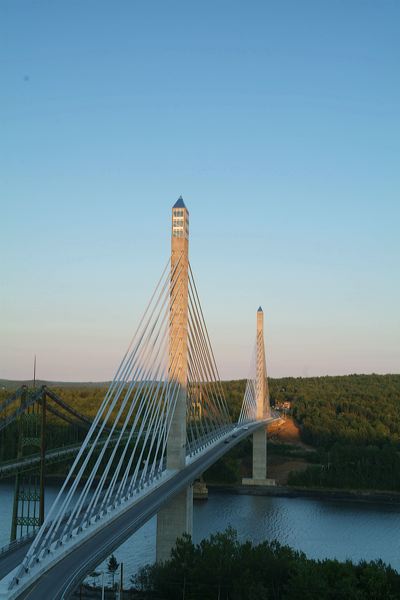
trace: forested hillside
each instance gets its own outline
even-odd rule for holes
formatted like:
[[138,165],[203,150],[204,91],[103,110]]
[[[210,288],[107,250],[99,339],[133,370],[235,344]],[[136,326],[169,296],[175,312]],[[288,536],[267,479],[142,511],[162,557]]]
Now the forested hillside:
[[363,444],[381,444],[387,442],[400,443],[400,375],[349,375],[351,376],[310,378],[288,378],[277,380],[271,380],[271,394],[273,401],[285,399],[291,401],[293,407],[292,414],[301,425],[303,440],[315,446],[328,446],[336,442]]
[[[303,441],[318,446],[328,446],[338,441],[361,444],[380,444],[386,441],[400,444],[400,375],[352,375],[331,377],[268,379],[272,404],[288,401],[292,403],[292,414],[301,426]],[[107,384],[81,383],[51,383],[47,384],[69,404],[90,417],[94,416],[107,389]],[[234,421],[238,418],[245,388],[245,380],[223,381],[222,386]],[[21,383],[7,381],[7,386],[2,386],[0,381],[0,402],[11,394]]]
[[293,474],[289,479],[289,484],[322,487],[391,490],[400,491],[400,375],[351,375],[340,377],[327,377],[302,379],[288,378],[271,381],[271,396],[274,401],[289,400],[292,404],[292,414],[301,427],[302,440],[318,449],[314,459],[318,464],[310,466],[305,472]]
[[[365,488],[400,490],[400,375],[376,375],[372,374],[329,377],[268,379],[272,406],[285,401],[290,402],[292,415],[300,426],[303,441],[315,448],[316,452],[309,455],[313,463],[305,472],[293,474],[289,482],[294,485]],[[66,402],[88,416],[93,418],[107,389],[107,384],[63,384],[50,385]],[[229,455],[222,465],[216,465],[213,470],[216,477],[225,474],[231,482],[239,479],[238,465],[252,450],[248,442]],[[245,387],[245,380],[223,381],[222,386],[234,421],[238,419]],[[2,387],[0,381],[0,402],[9,396],[11,392],[20,385],[16,382],[9,382]],[[62,436],[62,425],[57,427],[57,440]],[[50,416],[48,427],[52,428],[52,420]]]

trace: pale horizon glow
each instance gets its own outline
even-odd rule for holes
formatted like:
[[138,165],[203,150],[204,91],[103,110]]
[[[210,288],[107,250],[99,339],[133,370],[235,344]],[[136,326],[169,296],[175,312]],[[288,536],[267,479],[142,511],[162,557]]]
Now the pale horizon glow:
[[270,377],[400,372],[400,168],[399,3],[352,0],[347,3],[296,2],[239,4],[206,2],[196,5],[176,2],[155,7],[122,0],[117,6],[105,1],[65,4],[20,4],[7,0],[0,6],[0,47],[3,58],[0,107],[3,118],[0,140],[1,255],[0,270],[0,379],[31,379],[35,353],[38,379],[58,381],[108,381],[112,378],[170,253],[171,208],[181,193],[190,213],[190,259],[222,380],[247,377],[256,328],[256,312],[260,304],[264,308],[267,367]]

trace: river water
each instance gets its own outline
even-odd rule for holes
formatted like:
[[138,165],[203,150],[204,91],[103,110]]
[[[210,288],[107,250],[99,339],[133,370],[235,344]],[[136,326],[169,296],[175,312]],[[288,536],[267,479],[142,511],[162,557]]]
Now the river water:
[[[212,533],[223,530],[230,525],[237,530],[239,539],[257,542],[276,539],[282,543],[303,551],[311,558],[336,558],[342,560],[349,558],[354,561],[380,559],[390,564],[400,572],[400,505],[370,504],[302,498],[286,498],[228,494],[210,491],[209,500],[195,501],[193,541],[198,542]],[[155,561],[155,542],[156,520],[154,517],[115,552],[117,559],[124,562],[125,584],[141,566]],[[0,547],[8,542],[11,516],[13,485],[3,482],[0,486]],[[47,486],[46,491],[47,509],[57,493],[57,486]]]

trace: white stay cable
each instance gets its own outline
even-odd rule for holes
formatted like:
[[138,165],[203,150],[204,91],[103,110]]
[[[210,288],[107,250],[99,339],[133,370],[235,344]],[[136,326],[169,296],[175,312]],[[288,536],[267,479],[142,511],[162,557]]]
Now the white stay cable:
[[192,357],[192,352],[190,348],[189,352],[190,368],[190,372],[193,383],[202,391],[202,408],[203,412],[202,417],[202,421],[206,428],[206,436],[217,428],[214,422],[214,413],[212,404],[209,398],[208,391],[204,380],[201,374],[201,369],[198,358],[194,354]]
[[[166,313],[165,305],[169,294],[168,284],[169,282],[169,276],[163,285],[161,292],[142,333],[137,349],[136,355],[132,357],[128,372],[125,373],[125,377],[130,377],[134,367],[136,369],[119,410],[118,414],[113,421],[113,425],[116,426],[122,413],[126,406],[133,388],[142,378],[147,365],[151,362],[152,354],[149,349],[154,350],[160,331],[160,327],[156,335],[156,341],[151,344],[151,339],[155,331],[163,310]],[[105,447],[91,472],[90,476],[86,483],[85,490],[79,506],[82,506],[86,497],[94,476],[98,469],[105,452]],[[90,510],[93,503],[97,503],[97,499],[102,490],[106,476],[108,473],[112,463],[112,459],[110,459],[99,485],[90,505]],[[114,447],[113,457],[115,455],[120,441],[125,431],[128,421],[127,417],[120,433],[119,441]],[[145,335],[148,327],[161,300],[161,306],[146,338]],[[135,405],[137,399],[137,393],[131,403],[130,415]],[[123,386],[121,387],[114,403],[119,399]],[[172,277],[176,279],[177,266],[173,272]],[[161,320],[163,324],[165,317],[165,313]],[[142,341],[141,351],[139,350]],[[147,373],[144,377],[148,377]]]
[[[132,483],[130,484],[130,488],[136,485],[137,475],[138,477],[140,467],[148,439],[148,434],[146,434],[146,437],[142,447],[138,461],[136,467],[134,475],[132,478]],[[174,369],[174,373],[178,370],[179,366],[178,367],[179,343],[175,350],[175,354],[173,360],[176,358],[175,366],[171,365]],[[140,479],[139,486],[147,473],[148,462],[148,458],[145,462],[145,466],[142,473]],[[155,431],[157,428],[157,434],[161,434],[161,429],[155,427]],[[154,434],[151,442],[151,446],[152,447],[155,437]],[[154,419],[155,415],[154,410],[150,418]],[[150,453],[152,448],[148,449],[148,456]],[[169,371],[170,365],[168,365],[167,372]],[[158,406],[159,409],[161,407],[161,403]]]
[[212,363],[216,373],[215,379],[218,383],[220,388],[221,396],[224,400],[225,410],[227,416],[228,422],[231,422],[231,419],[228,407],[224,396],[224,392],[221,384],[221,380],[212,347],[210,340],[206,323],[204,317],[194,277],[192,269],[189,262],[189,268],[190,276],[199,308],[202,320],[204,326],[205,336],[208,343],[208,347],[212,358]]
[[194,280],[190,277],[189,284],[189,293],[193,309],[194,323],[200,342],[200,346],[206,359],[205,365],[206,364],[208,373],[208,377],[215,391],[216,401],[219,407],[219,411],[223,416],[221,420],[227,424],[231,422],[231,420],[220,381],[218,371],[210,342],[199,299],[198,298]]
[[[34,541],[26,557],[27,562],[33,556],[34,552],[39,550],[54,539],[53,531],[57,530],[59,522],[62,520],[63,516],[66,512],[68,505],[71,501],[86,465],[87,461],[81,467],[66,495],[63,494],[80,460],[84,453],[104,411],[110,398],[110,389],[115,388],[115,381],[118,379],[117,374],[107,393],[77,456],[71,468],[62,488],[53,504],[45,523],[50,525],[48,528],[42,527]],[[90,457],[105,426],[107,419],[105,419],[97,433],[95,441],[90,444],[88,453]],[[121,372],[124,368],[124,363],[128,353],[127,351],[116,374]],[[56,510],[61,500],[61,506],[56,517],[50,522]],[[153,295],[153,299],[159,288],[163,278],[162,276]],[[136,338],[136,334],[131,341],[130,347],[132,346]],[[151,303],[146,307],[145,316],[147,313]],[[136,333],[138,332],[141,326],[139,326]]]
[[198,360],[198,370],[200,378],[206,384],[204,389],[211,393],[209,394],[210,403],[210,411],[213,416],[221,427],[225,424],[219,401],[219,397],[218,390],[214,387],[215,385],[208,367],[209,363],[208,363],[205,349],[201,339],[201,333],[199,330],[199,325],[195,315],[192,320],[193,324],[193,327],[189,320],[189,329],[194,341],[195,352],[195,356]]
[[[39,531],[26,556],[22,564],[24,568],[29,565],[32,558],[53,538],[52,533],[57,528],[60,521],[65,513],[83,473],[82,468],[76,477],[72,486],[68,487],[69,482],[73,475],[87,447],[93,450],[104,428],[105,423],[103,420],[103,425],[97,435],[94,443],[90,440],[95,431],[113,392],[120,381],[120,377],[126,368],[126,359],[137,337],[141,327],[154,299],[162,284],[169,260],[167,264],[135,333],[121,362],[116,374],[92,424],[85,440],[54,503],[51,508],[45,522]],[[65,496],[66,488],[68,491]]]
[[[115,485],[121,469],[124,458],[134,431],[136,422],[142,411],[142,406],[148,402],[152,404],[160,384],[159,376],[161,367],[165,359],[165,340],[167,340],[169,318],[169,307],[168,304],[164,309],[164,314],[161,320],[161,324],[155,338],[152,343],[151,350],[144,362],[147,366],[144,375],[141,371],[134,381],[141,380],[145,387],[145,391],[144,396],[142,386],[138,387],[135,396],[127,413],[125,419],[121,432],[121,438],[128,424],[138,397],[141,396],[141,403],[137,412],[137,417],[133,423],[118,464],[114,470],[112,480],[104,497],[100,508],[100,512],[111,498]],[[90,519],[96,505],[100,496],[115,456],[117,449],[116,445],[103,473],[95,495],[87,512],[84,518]],[[174,280],[171,285],[174,294],[173,303],[177,295],[180,287],[176,291]],[[161,358],[158,363],[158,367],[154,369],[153,364],[157,365],[158,358],[161,353]],[[161,334],[161,342],[158,341]],[[156,353],[152,352],[156,349]],[[149,426],[151,428],[151,422]]]
[[[78,501],[77,501],[65,526],[61,538],[73,522],[72,528],[76,524],[79,514],[88,494],[93,481],[97,473],[106,451],[109,443],[118,423],[127,402],[128,394],[126,394],[124,400],[120,405],[116,417],[113,418],[111,429],[106,442],[103,446],[98,456],[94,466],[90,469],[90,473],[85,482],[85,484]],[[159,312],[147,336],[144,347],[148,355],[149,353],[149,344],[160,318],[160,312]],[[120,395],[116,395],[110,405],[108,412],[106,421],[107,421],[115,407]],[[101,491],[102,485],[100,484],[101,489],[98,489],[98,492],[93,495],[95,499]],[[88,507],[91,508],[93,501],[93,497]],[[125,429],[124,427],[120,435],[119,441]],[[106,467],[106,472],[108,472],[109,464]],[[116,451],[117,445],[115,445],[114,450]],[[87,461],[88,463],[88,456],[86,456]],[[144,366],[140,368],[143,370]]]
[[257,351],[257,340],[252,351],[248,374],[243,401],[239,418],[238,423],[246,422],[250,421],[255,420],[256,412],[256,406],[254,384],[255,366]]

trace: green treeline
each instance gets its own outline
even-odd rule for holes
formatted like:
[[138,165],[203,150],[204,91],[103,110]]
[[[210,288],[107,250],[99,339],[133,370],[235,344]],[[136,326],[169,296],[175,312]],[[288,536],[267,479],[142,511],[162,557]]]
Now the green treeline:
[[398,449],[392,445],[374,446],[369,445],[361,446],[350,444],[337,444],[332,445],[328,450],[320,449],[317,454],[319,464],[310,466],[303,472],[292,472],[289,476],[288,485],[350,489],[360,489],[389,490],[400,491],[400,457]]
[[[376,375],[372,374],[329,377],[268,379],[272,405],[284,401],[291,401],[293,415],[302,427],[302,436],[307,443],[318,446],[341,442],[379,444],[385,441],[400,443],[400,375]],[[107,384],[72,384],[55,385],[49,386],[70,405],[93,419],[108,388]],[[245,380],[222,381],[222,387],[234,421],[238,419],[245,389]],[[9,382],[7,389],[0,389],[0,402],[6,399],[19,385],[16,381],[13,387]]]
[[[294,485],[348,488],[399,490],[400,474],[399,458],[400,444],[400,375],[379,375],[371,374],[328,377],[268,379],[272,407],[286,401],[291,403],[291,413],[300,427],[303,441],[315,448],[316,452],[308,455],[310,466],[305,472],[292,475],[289,482]],[[71,406],[92,419],[95,415],[109,386],[104,384],[56,384],[50,387]],[[233,482],[240,480],[242,467],[251,461],[251,443],[247,442],[239,446],[208,471],[206,480]],[[57,447],[79,441],[85,433],[72,431],[72,427],[61,423],[56,417],[48,415],[48,448]],[[238,419],[245,389],[246,380],[222,381],[222,388],[234,422]],[[0,435],[0,460],[8,460],[16,455],[16,426],[11,426]],[[10,395],[13,389],[9,381],[6,389],[0,390],[0,402]]]
[[316,446],[328,446],[337,442],[361,445],[369,445],[391,443],[399,445],[400,441],[400,375],[349,375],[351,376],[308,378],[290,378],[271,381],[271,394],[273,401],[287,399],[293,403],[293,416],[301,424],[303,441]]
[[319,464],[310,466],[306,471],[292,474],[289,479],[289,484],[296,485],[353,489],[400,490],[400,375],[352,375],[343,377],[291,378],[271,381],[271,395],[273,402],[284,400],[290,401],[292,406],[291,412],[301,428],[302,440],[317,448],[317,456],[311,459]]
[[[303,440],[313,446],[328,446],[337,442],[363,445],[367,444],[400,443],[400,375],[372,375],[333,376],[302,378],[292,378],[268,379],[272,406],[288,400],[292,404],[292,415],[301,426]],[[234,420],[238,418],[245,387],[245,380],[221,382]]]
[[349,561],[326,560],[318,561],[309,559],[301,552],[296,551],[275,541],[254,545],[250,542],[239,543],[235,530],[229,529],[223,533],[218,533],[194,546],[189,536],[179,539],[169,561],[143,568],[132,580],[137,600],[174,600],[181,598],[188,600],[213,600],[217,598],[233,600],[340,600],[393,600],[400,597],[400,575],[390,567],[380,561],[353,563]]

